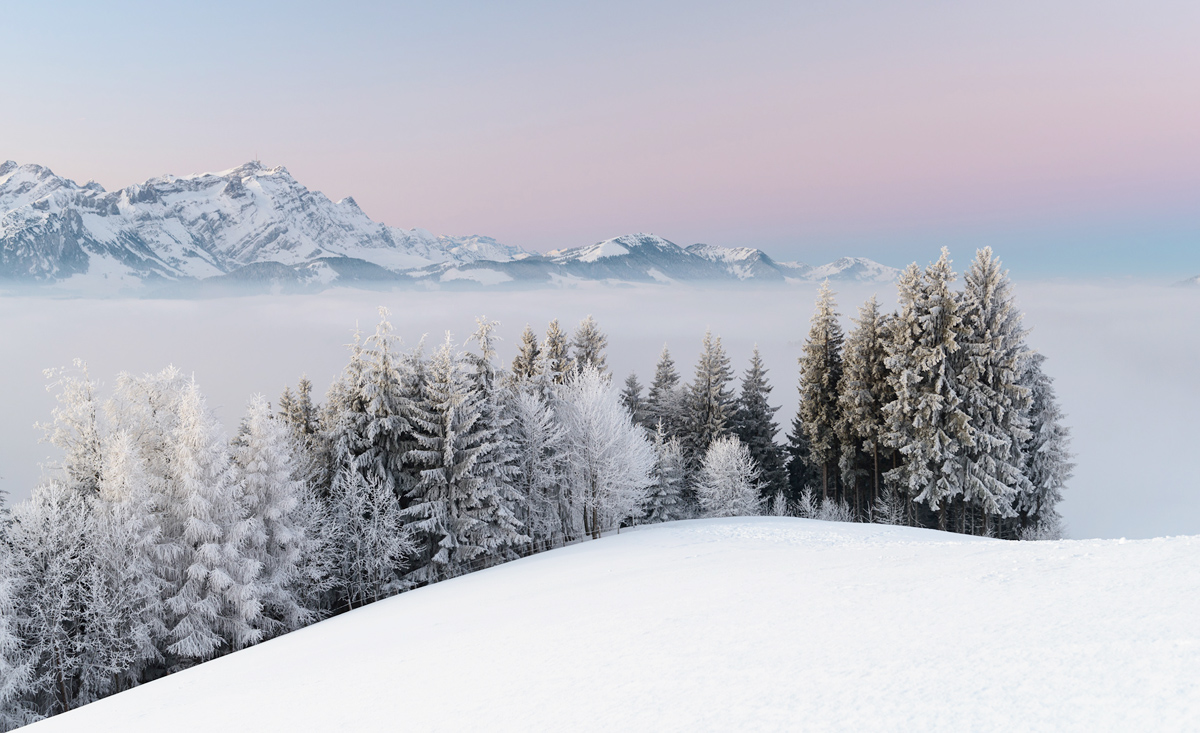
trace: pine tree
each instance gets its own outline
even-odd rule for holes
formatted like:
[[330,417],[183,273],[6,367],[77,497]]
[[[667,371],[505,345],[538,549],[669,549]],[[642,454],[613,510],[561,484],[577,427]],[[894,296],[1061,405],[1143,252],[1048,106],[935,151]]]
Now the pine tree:
[[733,432],[747,448],[760,472],[760,485],[764,500],[771,498],[778,492],[785,490],[787,483],[783,451],[774,441],[780,427],[772,418],[779,408],[770,405],[768,399],[772,388],[767,379],[767,372],[758,349],[755,345],[749,366],[744,375],[733,421]]
[[[843,373],[839,388],[839,411],[838,436],[842,449],[841,463],[842,481],[855,487],[855,511],[860,514],[864,505],[871,507],[880,496],[882,471],[886,468],[886,463],[881,463],[882,437],[886,429],[884,407],[894,396],[889,385],[886,362],[888,337],[886,317],[880,313],[876,299],[873,295],[860,309],[855,325],[845,343]],[[869,496],[862,500],[859,481],[865,477],[869,487]]]
[[653,449],[642,428],[635,425],[609,380],[592,367],[586,366],[569,380],[562,390],[561,422],[565,431],[564,442],[567,470],[567,485],[572,493],[572,506],[577,509],[579,525],[584,532],[597,539],[605,529],[642,515],[655,459]]
[[513,362],[511,371],[513,379],[519,382],[528,380],[533,378],[535,374],[540,351],[536,335],[530,326],[526,325],[518,348],[518,352]]
[[645,409],[649,423],[647,428],[653,428],[658,424],[662,424],[668,438],[682,439],[686,429],[684,414],[684,391],[680,384],[680,378],[666,345],[664,345],[656,369],[654,380],[649,389]]
[[682,496],[686,480],[683,453],[678,439],[668,437],[663,426],[660,422],[656,427],[653,437],[655,460],[651,475],[652,482],[648,490],[645,506],[644,522],[651,523],[662,522],[685,518],[686,512]]
[[838,387],[842,374],[842,354],[843,334],[839,324],[834,295],[826,281],[820,289],[817,305],[800,361],[801,382],[800,417],[808,444],[810,459],[821,472],[822,499],[829,498],[831,485],[838,459],[839,447],[837,439],[838,405]]
[[1061,518],[1055,508],[1074,467],[1070,450],[1070,431],[1064,424],[1065,417],[1058,404],[1053,385],[1053,379],[1042,370],[1046,358],[1042,354],[1032,353],[1026,362],[1021,382],[1030,392],[1030,402],[1026,414],[1029,425],[1029,435],[1022,445],[1023,471],[1029,485],[1015,497],[1014,508],[1018,514],[1021,532],[1041,537],[1053,538],[1062,536]]
[[636,424],[651,428],[647,423],[648,419],[647,401],[642,396],[642,386],[637,378],[636,373],[631,372],[625,381],[621,394],[621,400]]
[[1012,501],[1019,493],[1029,493],[1029,482],[1023,472],[1022,444],[1030,438],[1027,413],[1030,402],[1029,388],[1019,383],[1027,356],[1024,340],[1026,333],[1021,324],[1022,316],[1013,303],[1010,281],[989,247],[979,250],[965,277],[965,287],[961,300],[963,331],[959,340],[958,368],[963,400],[962,409],[969,419],[971,439],[960,455],[963,478],[962,489],[965,501],[980,507],[986,517],[993,515],[1003,517],[1012,514]]
[[589,365],[602,374],[606,374],[607,369],[604,351],[607,345],[607,338],[601,331],[590,314],[577,327],[572,343],[575,368],[580,369]]
[[719,337],[714,338],[710,331],[706,331],[701,355],[696,367],[694,381],[686,391],[685,402],[685,421],[687,428],[681,440],[689,463],[697,466],[713,440],[728,433],[736,406],[730,386],[732,375],[729,357],[725,354]]
[[762,506],[761,489],[758,483],[759,471],[746,446],[740,442],[736,436],[728,435],[719,438],[712,443],[706,452],[698,476],[696,490],[700,506],[706,516],[718,517],[741,516],[751,516],[759,514]]
[[560,328],[557,318],[549,324],[545,339],[541,345],[539,357],[543,364],[541,372],[553,383],[559,385],[564,384],[575,367],[574,360],[569,356],[567,336]]
[[939,523],[945,528],[945,505],[962,492],[962,476],[957,463],[962,448],[971,442],[968,418],[961,408],[962,399],[955,359],[963,327],[957,300],[948,285],[954,278],[947,250],[943,249],[941,257],[922,274],[915,264],[906,269],[898,283],[900,311],[892,326],[887,359],[889,382],[897,398],[884,407],[888,430],[885,440],[903,456],[903,465],[890,471],[888,475],[899,484],[911,502],[925,503],[934,511],[940,510]]

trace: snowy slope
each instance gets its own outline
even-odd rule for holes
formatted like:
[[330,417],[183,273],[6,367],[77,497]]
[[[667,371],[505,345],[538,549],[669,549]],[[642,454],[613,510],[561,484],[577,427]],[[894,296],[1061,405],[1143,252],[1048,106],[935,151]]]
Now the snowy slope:
[[767,518],[694,521],[654,526],[559,550],[402,595],[37,724],[30,731],[397,730],[587,730],[1104,731],[1193,729],[1200,716],[1200,539],[1189,537],[1142,541],[1001,542],[912,529]]

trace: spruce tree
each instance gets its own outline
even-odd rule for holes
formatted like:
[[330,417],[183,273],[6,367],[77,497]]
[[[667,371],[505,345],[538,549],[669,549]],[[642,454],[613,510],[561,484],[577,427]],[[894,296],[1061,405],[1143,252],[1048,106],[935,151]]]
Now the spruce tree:
[[512,421],[507,430],[517,456],[513,487],[520,500],[516,506],[518,519],[530,539],[550,547],[569,533],[572,522],[572,513],[569,503],[569,495],[564,485],[563,428],[557,419],[551,402],[534,386],[524,383],[510,396]]
[[653,439],[655,461],[652,473],[652,482],[648,490],[643,521],[648,523],[663,522],[683,518],[687,515],[682,496],[686,479],[682,449],[678,439],[668,437],[663,426],[660,422],[655,428]]
[[698,466],[709,446],[713,441],[729,432],[736,407],[731,387],[732,372],[729,358],[722,347],[720,337],[715,337],[707,330],[702,343],[702,351],[695,370],[695,378],[685,394],[685,431],[682,442],[688,462]]
[[0,505],[0,730],[6,731],[34,722],[40,717],[27,700],[33,684],[33,669],[28,650],[21,637],[20,627],[25,621],[21,613],[23,598],[32,579],[23,575],[14,559],[7,528],[8,514],[6,509]]
[[567,337],[560,327],[557,318],[549,324],[545,338],[540,348],[539,357],[543,363],[542,371],[552,383],[560,385],[565,383],[568,377],[575,367],[574,361],[570,357]]
[[800,362],[800,418],[807,441],[810,459],[821,474],[822,499],[829,499],[831,486],[834,482],[839,450],[837,435],[837,425],[839,416],[837,391],[842,375],[842,356],[843,334],[839,324],[834,295],[826,281],[821,287],[816,308]]
[[348,610],[376,601],[399,592],[406,584],[400,579],[406,560],[416,549],[398,503],[389,488],[377,478],[367,479],[345,461],[334,471],[329,500],[330,513],[327,551],[332,557],[334,584],[344,607]]
[[576,329],[572,343],[575,369],[581,369],[586,366],[590,366],[596,369],[601,374],[607,374],[606,357],[604,351],[607,345],[607,338],[600,330],[592,316],[588,315],[579,325]]
[[634,422],[639,425],[652,428],[648,423],[648,413],[646,400],[642,397],[642,387],[635,373],[631,372],[625,381],[621,394],[621,400],[631,415]]
[[787,438],[786,452],[787,486],[785,497],[790,504],[796,505],[807,491],[810,495],[820,484],[820,473],[814,466],[803,421],[798,411],[792,422]]
[[655,377],[649,389],[645,407],[650,429],[661,423],[668,438],[682,439],[685,432],[684,405],[684,391],[680,384],[680,378],[666,344],[664,346],[656,366]]
[[1004,517],[1012,512],[1011,504],[1016,495],[1029,492],[1029,482],[1023,471],[1022,444],[1030,438],[1027,413],[1030,402],[1030,390],[1020,382],[1027,355],[1024,340],[1026,332],[1021,324],[1022,316],[1013,303],[1010,280],[989,247],[980,249],[965,276],[965,286],[961,299],[963,331],[959,341],[958,365],[962,394],[962,408],[969,420],[971,439],[960,455],[963,478],[962,492],[967,502],[980,508],[984,515]]
[[[841,467],[843,482],[855,486],[855,511],[861,512],[863,506],[871,507],[880,496],[882,471],[886,470],[886,463],[881,462],[882,438],[886,428],[883,406],[893,399],[887,372],[887,319],[879,310],[876,298],[872,296],[859,310],[855,325],[845,342],[842,379],[839,388],[839,412],[838,437],[842,446]],[[865,477],[870,493],[865,499],[860,494],[860,480]]]
[[770,405],[768,399],[772,388],[767,379],[767,372],[758,349],[755,345],[749,366],[744,375],[733,421],[733,431],[747,448],[760,473],[759,482],[765,500],[786,489],[787,483],[783,449],[774,442],[780,426],[772,418],[779,408]]
[[522,334],[517,354],[513,362],[511,370],[513,379],[518,382],[528,380],[534,377],[540,351],[537,338],[531,327],[527,324]]
[[1030,391],[1030,401],[1026,414],[1029,425],[1028,438],[1022,443],[1023,471],[1028,483],[1024,490],[1017,494],[1014,504],[1023,536],[1054,538],[1062,536],[1061,518],[1056,508],[1074,466],[1070,449],[1070,432],[1064,423],[1065,417],[1058,403],[1052,379],[1043,369],[1046,356],[1033,352],[1027,360],[1020,383]]

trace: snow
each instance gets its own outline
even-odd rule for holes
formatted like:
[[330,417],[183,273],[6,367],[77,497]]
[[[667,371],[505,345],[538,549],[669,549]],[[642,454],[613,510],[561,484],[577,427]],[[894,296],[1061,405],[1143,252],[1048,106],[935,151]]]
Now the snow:
[[1200,537],[1136,541],[1003,542],[913,529],[780,518],[746,518],[657,524],[518,561],[392,598],[36,724],[30,731],[345,730],[413,730],[687,730],[1008,731],[1183,730],[1200,717],[1200,551]]
[[[629,250],[614,239],[610,239],[580,249],[573,259],[584,262],[595,262],[600,259],[628,254]],[[551,253],[551,257],[562,253],[561,252],[558,251]]]
[[442,274],[440,278],[442,282],[461,280],[470,280],[486,285],[495,285],[512,281],[512,277],[506,273],[495,270],[483,268],[468,270],[460,270],[456,268],[451,268]]

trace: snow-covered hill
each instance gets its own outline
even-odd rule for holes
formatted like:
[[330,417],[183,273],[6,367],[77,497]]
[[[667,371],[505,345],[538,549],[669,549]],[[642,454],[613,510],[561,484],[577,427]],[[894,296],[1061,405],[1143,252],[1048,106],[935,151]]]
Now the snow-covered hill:
[[1105,731],[1193,729],[1200,716],[1200,537],[1139,541],[1001,542],[914,529],[769,518],[691,521],[648,527],[514,562],[390,599],[36,724],[30,731],[411,730],[537,730]]
[[82,186],[44,167],[6,162],[0,165],[0,281],[10,284],[55,283],[57,289],[87,293],[129,291],[211,294],[226,289],[318,290],[334,284],[442,287],[533,287],[587,282],[785,282],[791,280],[891,280],[898,271],[867,260],[849,257],[821,267],[775,262],[760,250],[695,244],[686,249],[656,235],[630,234],[590,245],[537,255],[483,236],[436,236],[424,229],[403,229],[372,221],[350,197],[336,202],[300,184],[282,167],[266,168],[255,161],[220,173],[155,178],[111,193],[92,181]]

